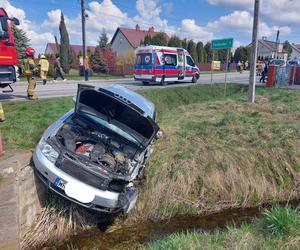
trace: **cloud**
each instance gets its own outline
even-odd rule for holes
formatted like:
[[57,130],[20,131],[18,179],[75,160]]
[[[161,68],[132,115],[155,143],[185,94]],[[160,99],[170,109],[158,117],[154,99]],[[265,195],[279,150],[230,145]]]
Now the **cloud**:
[[[292,23],[299,24],[300,22],[300,0],[262,0],[260,6],[260,10],[261,14],[271,20],[288,23]],[[253,11],[254,7],[254,0],[207,0],[208,3],[212,5],[217,5],[231,7],[241,10],[246,10]]]
[[183,38],[183,37],[187,37],[195,40],[196,41],[202,41],[206,42],[214,38],[214,33],[210,31],[206,27],[202,27],[196,24],[195,20],[193,19],[185,19],[181,21],[181,27],[177,32],[178,35]]
[[[246,38],[250,38],[252,33],[253,21],[253,16],[247,11],[235,11],[229,14],[230,15],[222,16],[217,20],[207,24],[206,28],[216,33],[223,31],[233,31],[242,34]],[[259,31],[259,36],[271,36],[276,34],[278,29],[280,29],[282,35],[286,35],[291,33],[291,28],[287,26],[268,26],[265,22],[260,22]]]
[[54,40],[54,39],[53,35],[49,32],[40,32],[39,27],[38,25],[33,22],[32,22],[26,18],[26,15],[24,10],[23,9],[14,7],[9,1],[5,0],[0,0],[0,6],[2,6],[7,12],[9,16],[13,16],[18,18],[20,22],[20,28],[22,28],[27,34],[31,41],[31,46],[35,48],[36,50],[40,52],[44,50],[46,42],[50,42]]

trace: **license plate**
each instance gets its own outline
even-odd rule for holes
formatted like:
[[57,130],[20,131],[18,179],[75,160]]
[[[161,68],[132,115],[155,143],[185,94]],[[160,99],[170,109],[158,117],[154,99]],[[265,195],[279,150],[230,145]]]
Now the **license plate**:
[[66,182],[58,177],[57,177],[54,183],[54,185],[62,189],[62,190],[66,190],[65,189]]

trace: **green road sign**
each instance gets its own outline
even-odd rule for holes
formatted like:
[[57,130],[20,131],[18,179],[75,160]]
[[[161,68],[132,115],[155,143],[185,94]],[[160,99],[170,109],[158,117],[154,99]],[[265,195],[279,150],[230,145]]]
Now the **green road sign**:
[[228,49],[233,47],[233,38],[228,38],[228,39],[212,40],[212,49]]

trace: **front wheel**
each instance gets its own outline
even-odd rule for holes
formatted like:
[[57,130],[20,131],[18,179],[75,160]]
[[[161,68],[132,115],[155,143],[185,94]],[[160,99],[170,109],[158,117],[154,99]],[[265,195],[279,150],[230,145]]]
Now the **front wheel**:
[[198,78],[197,75],[193,75],[192,82],[193,83],[197,83]]
[[163,86],[167,86],[169,84],[165,81],[165,77],[163,75],[161,82],[162,87]]

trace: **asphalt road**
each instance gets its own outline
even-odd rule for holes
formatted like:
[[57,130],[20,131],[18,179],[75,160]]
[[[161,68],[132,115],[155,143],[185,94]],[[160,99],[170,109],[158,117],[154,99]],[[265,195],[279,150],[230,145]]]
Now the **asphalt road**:
[[[111,84],[119,84],[128,88],[134,90],[149,88],[158,88],[177,87],[186,86],[194,83],[173,83],[166,86],[156,85],[145,86],[140,82],[135,81],[132,79],[124,79],[120,80],[94,80],[86,82],[79,80],[75,81],[71,80],[64,82],[50,82],[43,86],[39,81],[36,88],[36,94],[39,99],[46,98],[60,97],[67,96],[72,96],[76,95],[77,88],[77,84],[81,83],[82,84],[98,85],[103,87],[107,86]],[[26,100],[27,96],[26,89],[27,91],[27,83],[23,82],[19,82],[12,85],[14,92],[12,93],[0,93],[0,101],[11,101]],[[228,73],[227,78],[227,82],[232,83],[237,83],[248,84],[249,78],[249,72],[245,72],[241,74],[239,73]],[[197,84],[211,84],[211,75],[203,74],[198,81]],[[213,83],[225,83],[225,74],[213,74]]]

